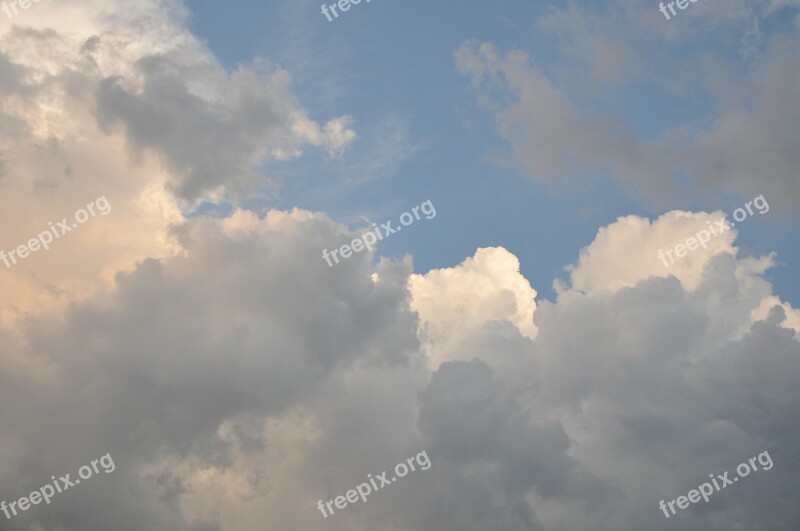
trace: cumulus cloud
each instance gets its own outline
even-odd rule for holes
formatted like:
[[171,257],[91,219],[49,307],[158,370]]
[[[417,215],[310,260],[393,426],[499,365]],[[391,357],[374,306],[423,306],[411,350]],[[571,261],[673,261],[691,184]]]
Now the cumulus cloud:
[[[740,257],[739,250],[734,244],[738,232],[734,227],[723,233],[716,224],[726,216],[722,212],[702,213],[671,211],[652,221],[638,216],[626,216],[599,230],[593,242],[581,251],[578,263],[567,267],[570,274],[570,288],[582,292],[615,292],[626,287],[632,287],[651,277],[676,278],[684,291],[706,301],[710,315],[717,315],[725,304],[727,314],[737,313],[736,324],[731,320],[724,326],[733,328],[744,334],[756,319],[763,320],[775,305],[780,306],[787,317],[782,325],[799,333],[798,320],[800,313],[788,303],[782,301],[773,295],[771,285],[763,279],[764,273],[775,265],[775,255]],[[717,229],[704,248],[699,246],[682,258],[673,253],[674,261],[659,257],[659,251],[674,249],[677,244],[685,245],[688,238],[696,238],[698,231]],[[726,298],[714,293],[720,288],[711,281],[717,268],[729,269],[736,279],[736,289],[734,298]],[[557,291],[563,293],[568,289],[561,281],[555,281]]]
[[[664,214],[652,222],[646,218],[632,215],[620,218],[609,226],[600,228],[593,242],[582,250],[578,263],[570,268],[572,288],[583,291],[603,289],[616,291],[622,287],[635,285],[639,281],[651,276],[666,277],[673,274],[687,290],[693,290],[702,282],[704,272],[710,261],[718,254],[736,255],[737,251],[733,244],[737,234],[736,228],[723,232],[718,228],[716,222],[726,217],[723,212],[703,213],[672,211]],[[671,250],[677,245],[686,243],[687,238],[694,237],[700,231],[708,232],[707,250],[701,247],[681,257],[672,252],[672,260],[659,258],[659,251]],[[724,223],[727,227],[730,222],[725,219]],[[711,229],[715,230],[714,235],[709,234]]]
[[[181,224],[176,236],[182,251],[169,258],[147,260],[116,277],[114,286],[58,315],[31,316],[16,330],[4,329],[0,356],[3,465],[0,472],[6,500],[27,493],[52,474],[77,468],[87,459],[111,451],[118,469],[55,500],[51,511],[32,511],[7,524],[11,530],[33,527],[106,529],[122,516],[131,529],[246,530],[264,527],[358,529],[373,524],[379,529],[668,529],[657,500],[676,497],[715,472],[724,471],[766,448],[776,466],[718,494],[712,503],[681,515],[688,529],[730,529],[739,521],[756,527],[798,520],[788,496],[795,477],[799,428],[790,421],[800,400],[792,378],[800,362],[800,346],[760,267],[737,255],[730,239],[693,267],[703,270],[691,286],[651,264],[613,276],[599,274],[612,251],[624,262],[638,262],[642,240],[680,233],[691,215],[702,221],[707,214],[667,215],[653,222],[627,217],[603,229],[572,268],[575,285],[563,285],[556,301],[533,301],[536,292],[520,274],[517,258],[502,248],[483,249],[455,267],[413,275],[411,261],[373,263],[365,252],[331,270],[318,252],[355,236],[321,214],[297,210],[259,216],[240,210],[223,220],[197,219]],[[432,460],[431,470],[416,473],[325,520],[315,506],[424,449]],[[773,304],[762,319],[754,315],[764,304]]]
[[[178,206],[206,194],[233,194],[253,184],[252,166],[267,158],[296,157],[309,145],[336,157],[355,139],[350,117],[314,122],[292,96],[288,71],[255,63],[227,73],[185,28],[186,10],[179,4],[132,0],[122,12],[90,0],[82,4],[52,2],[0,36],[0,83],[7,90],[0,111],[2,245],[23,243],[54,217],[67,215],[104,193],[114,211],[87,224],[56,247],[0,274],[6,319],[0,320],[0,499],[10,501],[109,452],[117,468],[2,523],[3,529],[105,531],[109,529],[200,531],[283,529],[458,531],[563,529],[623,531],[675,529],[657,506],[766,449],[774,457],[774,469],[756,474],[679,515],[682,530],[797,529],[800,519],[795,500],[800,426],[797,421],[800,315],[774,292],[766,276],[775,256],[742,256],[732,230],[668,268],[659,261],[657,249],[682,242],[720,214],[674,211],[653,220],[629,215],[599,229],[593,242],[579,251],[553,301],[543,300],[520,271],[519,259],[502,247],[481,248],[458,264],[427,272],[415,272],[411,257],[375,262],[367,250],[330,269],[319,253],[352,240],[357,234],[319,212],[270,210],[263,216],[237,208],[223,218],[185,217]],[[503,53],[486,45],[464,45],[458,65],[481,87],[518,90],[519,103],[497,109],[507,133],[533,149],[530,165],[559,172],[585,159],[619,164],[607,151],[626,144],[626,124],[599,112],[587,114],[522,52]],[[433,465],[324,520],[316,506],[425,449]],[[635,58],[611,60],[625,45],[616,39],[597,55],[596,78],[609,82]],[[763,62],[758,66],[776,74],[751,116],[787,96],[791,78]],[[555,124],[552,140],[524,128],[527,119]],[[784,62],[792,49],[776,42],[768,53]],[[607,125],[621,136],[600,139]],[[780,123],[791,134],[791,112]],[[779,165],[792,162],[781,146]]]
[[[181,227],[180,237],[185,252],[166,261],[147,259],[129,273],[117,275],[113,291],[72,306],[60,321],[34,317],[24,324],[24,344],[4,345],[1,363],[9,385],[3,385],[4,446],[9,465],[1,473],[14,489],[4,490],[4,496],[22,495],[53,474],[88,457],[86,449],[114,454],[119,471],[54,502],[55,512],[35,513],[29,521],[48,527],[110,528],[121,513],[130,529],[192,529],[192,522],[210,520],[207,514],[190,511],[185,520],[175,521],[181,504],[191,502],[209,473],[239,485],[230,493],[272,492],[268,485],[277,482],[248,467],[246,477],[225,472],[240,443],[250,453],[263,449],[267,419],[286,422],[308,401],[313,405],[320,386],[338,387],[332,377],[358,362],[370,366],[406,366],[408,353],[417,349],[413,316],[407,308],[404,267],[391,265],[379,268],[379,283],[363,273],[367,265],[337,268],[338,282],[331,282],[329,269],[319,257],[319,249],[337,235],[337,226],[318,215],[297,211],[293,213],[273,212],[261,221],[237,213],[225,225],[201,219]],[[313,415],[302,415],[300,421],[313,427]],[[243,528],[222,519],[223,528]],[[310,501],[297,498],[297,509]],[[99,489],[105,492],[99,499],[92,498]],[[214,488],[222,504],[226,498]]]
[[105,194],[114,212],[75,231],[49,251],[36,253],[12,268],[0,267],[0,289],[8,295],[0,304],[0,320],[14,320],[30,312],[57,308],[111,284],[115,272],[132,268],[139,259],[168,257],[179,250],[170,227],[183,222],[182,209],[200,197],[234,200],[242,191],[268,185],[270,177],[257,174],[253,168],[263,162],[300,156],[307,147],[319,148],[336,158],[356,139],[351,116],[340,116],[321,123],[312,119],[291,92],[291,73],[262,59],[227,72],[186,27],[188,11],[179,3],[150,0],[131,0],[123,11],[103,0],[92,0],[82,3],[56,2],[40,4],[4,25],[0,39],[0,81],[5,93],[0,109],[0,220],[4,227],[0,248],[9,252],[60,220]]
[[536,330],[533,321],[536,292],[519,272],[519,260],[504,248],[484,248],[477,251],[474,257],[468,258],[458,267],[430,271],[424,275],[412,275],[409,282],[409,288],[412,294],[412,306],[421,318],[420,328],[423,334],[423,341],[433,344],[439,344],[490,321],[506,321],[512,323],[525,337],[534,338]]

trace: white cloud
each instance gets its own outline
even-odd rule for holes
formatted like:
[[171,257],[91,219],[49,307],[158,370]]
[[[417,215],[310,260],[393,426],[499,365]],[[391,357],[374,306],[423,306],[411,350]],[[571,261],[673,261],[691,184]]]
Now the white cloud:
[[430,271],[424,275],[411,275],[408,286],[412,296],[411,306],[420,318],[420,340],[429,347],[434,369],[447,360],[461,359],[464,340],[474,331],[485,324],[497,321],[511,323],[523,336],[533,339],[536,334],[533,318],[536,307],[536,292],[519,272],[519,260],[502,247],[478,249],[475,254],[456,267]]
[[[593,242],[582,251],[578,264],[570,269],[573,288],[583,291],[603,289],[616,290],[622,287],[635,285],[639,281],[652,276],[666,277],[673,274],[687,290],[692,291],[701,283],[706,267],[717,254],[724,253],[735,256],[738,250],[733,245],[737,232],[735,228],[723,233],[716,223],[723,219],[726,227],[730,224],[723,212],[698,213],[673,211],[664,214],[654,221],[633,215],[620,218],[615,222],[599,230]],[[679,258],[673,248],[680,243],[685,246],[688,238],[696,238],[699,231],[706,231],[708,238],[707,249],[700,247]],[[659,257],[659,251],[671,251],[672,259]]]

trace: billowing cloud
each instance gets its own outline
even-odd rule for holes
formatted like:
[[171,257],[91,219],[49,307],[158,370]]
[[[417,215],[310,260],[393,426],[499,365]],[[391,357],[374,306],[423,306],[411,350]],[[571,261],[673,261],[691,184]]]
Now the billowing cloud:
[[[59,322],[43,317],[25,321],[22,343],[6,343],[0,356],[4,377],[2,416],[7,428],[2,435],[8,466],[0,472],[9,485],[3,496],[22,496],[56,472],[84,464],[80,460],[111,452],[119,470],[53,502],[55,511],[36,512],[31,521],[48,528],[109,528],[120,515],[142,512],[125,523],[131,529],[190,529],[193,521],[210,519],[203,514],[190,514],[183,523],[176,521],[180,502],[192,499],[199,469],[225,478],[225,462],[236,457],[227,453],[240,443],[251,453],[263,447],[260,427],[271,418],[278,420],[314,405],[317,393],[335,393],[341,373],[360,363],[372,367],[408,365],[408,354],[416,350],[415,321],[407,306],[405,267],[389,265],[379,268],[380,282],[373,281],[355,261],[332,272],[318,254],[320,249],[338,235],[336,226],[321,216],[299,211],[292,213],[272,212],[262,221],[240,212],[222,224],[200,219],[178,230],[184,252],[166,261],[146,260],[129,273],[117,275],[113,291],[72,306]],[[242,489],[260,491],[274,481],[249,470],[247,478],[231,477]],[[242,423],[256,427],[256,435],[246,435],[254,430],[238,427]],[[300,420],[313,426],[313,414]],[[222,528],[233,528],[224,518]],[[297,499],[297,508],[309,501]],[[163,470],[164,462],[177,465]]]
[[[6,523],[12,531],[28,527],[106,529],[122,516],[131,529],[254,530],[262,527],[356,529],[373,524],[379,529],[665,529],[674,524],[657,509],[660,498],[671,499],[766,448],[776,465],[718,494],[708,506],[694,506],[679,517],[691,529],[729,529],[738,522],[769,527],[798,519],[788,494],[796,474],[798,427],[791,412],[800,402],[793,379],[800,362],[800,344],[785,326],[785,313],[759,269],[737,255],[730,239],[692,266],[703,270],[690,287],[677,275],[659,273],[660,262],[621,272],[619,279],[598,274],[612,251],[625,262],[637,262],[644,239],[682,233],[687,218],[702,221],[707,214],[669,214],[653,222],[627,217],[603,229],[572,268],[574,285],[562,285],[557,300],[533,302],[534,290],[519,273],[517,259],[503,248],[483,249],[453,268],[414,275],[409,261],[374,265],[364,252],[330,269],[319,254],[355,235],[321,215],[297,210],[258,216],[239,210],[224,220],[194,219],[175,231],[182,250],[171,258],[147,260],[116,278],[114,287],[72,307],[62,316],[30,316],[19,330],[5,330],[0,360],[4,464],[0,472],[6,500],[28,493],[53,474],[66,472],[110,451],[118,469],[53,500],[52,510],[34,510]],[[431,458],[431,470],[419,471],[326,519],[314,507],[424,449]],[[773,303],[763,318],[754,317],[759,307]]]
[[39,251],[13,267],[0,266],[0,290],[7,295],[0,305],[0,320],[14,320],[29,312],[57,308],[109,285],[117,271],[131,269],[139,259],[167,257],[179,250],[170,227],[183,222],[182,210],[199,197],[236,199],[243,191],[269,187],[269,176],[258,175],[253,168],[263,162],[300,156],[305,148],[316,147],[338,157],[355,138],[351,116],[335,117],[323,123],[311,119],[292,93],[290,72],[261,60],[228,73],[186,26],[188,11],[178,3],[149,0],[131,0],[124,10],[100,0],[80,3],[50,2],[35,5],[4,24],[0,39],[0,83],[5,89],[0,111],[0,220],[3,227],[0,249],[10,252],[48,228],[48,223],[67,218],[96,198],[106,196],[113,212],[76,229],[46,252]]
[[[104,194],[113,210],[88,222],[45,251],[0,272],[0,486],[0,501],[10,502],[108,453],[117,467],[77,486],[0,524],[4,530],[253,531],[267,529],[455,531],[576,529],[592,531],[790,529],[800,526],[796,500],[799,440],[800,314],[774,292],[767,275],[776,255],[744,256],[732,229],[668,267],[657,255],[717,221],[721,213],[671,211],[653,220],[631,214],[599,229],[593,242],[577,253],[553,301],[538,299],[516,256],[502,247],[488,247],[442,269],[415,273],[412,258],[374,261],[374,252],[365,250],[330,268],[320,255],[358,235],[320,212],[270,210],[263,216],[236,207],[222,218],[186,217],[181,209],[200,197],[230,197],[264,182],[252,169],[265,160],[298,157],[311,146],[338,157],[356,137],[348,115],[315,122],[292,95],[289,72],[258,61],[228,73],[186,29],[187,12],[180,3],[132,0],[120,12],[99,1],[42,3],[0,35],[0,83],[6,91],[0,110],[0,218],[7,250]],[[457,61],[498,115],[499,128],[536,176],[599,163],[629,178],[645,163],[672,170],[660,148],[641,140],[623,120],[600,111],[588,113],[522,51],[502,53],[490,44],[466,44]],[[765,170],[763,192],[772,202],[792,200],[795,185],[781,179],[793,162],[792,82],[782,68],[796,60],[792,44],[774,38],[754,66],[766,79],[749,108],[733,93],[715,124],[690,132],[672,131],[659,141],[680,146],[685,132],[703,147],[685,158],[711,183],[730,168],[717,162],[752,139],[750,158],[777,157]],[[658,508],[659,499],[671,500],[766,449],[775,468],[759,472],[668,520]],[[431,469],[419,470],[325,519],[316,507],[423,450],[430,456]],[[611,83],[637,62],[636,52],[620,35],[597,50],[593,75],[599,83]],[[508,106],[498,106],[491,91],[519,96]],[[761,145],[737,128],[737,123],[766,136]],[[753,14],[737,0],[733,19]],[[773,9],[793,9],[794,2],[772,2]],[[653,177],[642,188],[670,185]],[[579,41],[573,54],[592,46]],[[538,126],[553,126],[548,138]]]
[[432,347],[430,353],[437,356],[447,356],[433,361],[437,365],[445,360],[460,359],[463,345],[459,343],[485,324],[496,321],[510,323],[522,334],[532,339],[536,337],[536,329],[533,322],[536,292],[519,272],[520,263],[516,257],[503,248],[487,248],[478,250],[473,258],[468,258],[458,267],[431,271],[424,275],[412,275],[408,284],[412,295],[412,307],[420,317],[420,338],[424,344]]

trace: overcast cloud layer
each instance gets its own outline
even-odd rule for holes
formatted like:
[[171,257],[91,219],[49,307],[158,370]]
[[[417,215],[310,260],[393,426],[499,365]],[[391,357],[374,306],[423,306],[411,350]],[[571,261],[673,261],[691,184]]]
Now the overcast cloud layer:
[[[723,216],[713,194],[769,198],[771,215],[795,224],[800,158],[799,1],[740,1],[694,4],[666,31],[653,5],[626,0],[609,7],[555,6],[530,25],[560,43],[566,65],[553,74],[529,51],[464,35],[447,57],[480,113],[486,113],[502,146],[486,156],[554,186],[615,186],[659,215],[628,214],[599,227],[589,244],[578,242],[550,301],[522,274],[520,259],[504,245],[479,245],[449,266],[419,272],[410,253],[394,260],[367,249],[330,268],[319,254],[351,241],[371,226],[349,227],[327,213],[305,209],[247,208],[253,196],[268,203],[281,188],[272,163],[298,163],[312,156],[337,165],[361,139],[360,123],[348,112],[323,113],[296,93],[292,71],[262,56],[228,69],[189,28],[190,7],[165,0],[129,0],[123,8],[104,0],[39,2],[0,28],[0,248],[11,249],[104,194],[114,209],[0,274],[0,498],[11,502],[109,452],[117,466],[9,520],[0,512],[2,531],[238,531],[315,529],[400,531],[573,530],[797,530],[800,524],[796,495],[800,473],[800,313],[775,289],[769,273],[782,260],[775,252],[744,252],[739,244],[740,225],[667,268],[656,254]],[[691,89],[699,72],[715,113],[709,124],[687,123],[650,136],[609,109],[592,108],[590,91],[668,80],[676,94]],[[767,449],[775,468],[759,472],[667,520],[657,507]],[[433,464],[325,519],[315,507],[424,450]],[[667,43],[694,38],[698,29],[736,41],[737,59],[700,48],[670,60]],[[772,17],[786,22],[778,31],[746,33]],[[416,235],[448,215],[441,208],[436,219],[409,226]],[[199,215],[207,204],[232,205],[229,212]],[[696,197],[707,198],[706,212],[686,209]]]

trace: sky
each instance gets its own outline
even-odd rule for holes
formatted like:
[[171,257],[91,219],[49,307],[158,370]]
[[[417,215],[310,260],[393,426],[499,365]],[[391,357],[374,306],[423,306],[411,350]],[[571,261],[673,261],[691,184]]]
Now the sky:
[[[788,530],[800,527],[794,494],[800,475],[797,378],[800,374],[799,210],[800,188],[800,0],[696,1],[666,17],[651,0],[480,3],[365,0],[329,21],[318,2],[281,0],[222,2],[203,0],[59,0],[3,7],[0,17],[0,335],[0,503],[1,531],[144,530],[228,531],[318,529],[343,530]],[[727,470],[737,482],[683,508],[680,499]],[[84,480],[44,502],[30,494],[70,472]],[[395,481],[353,501],[345,496],[385,470]],[[759,469],[743,475],[735,467],[747,462]],[[401,475],[398,462],[418,467]]]

